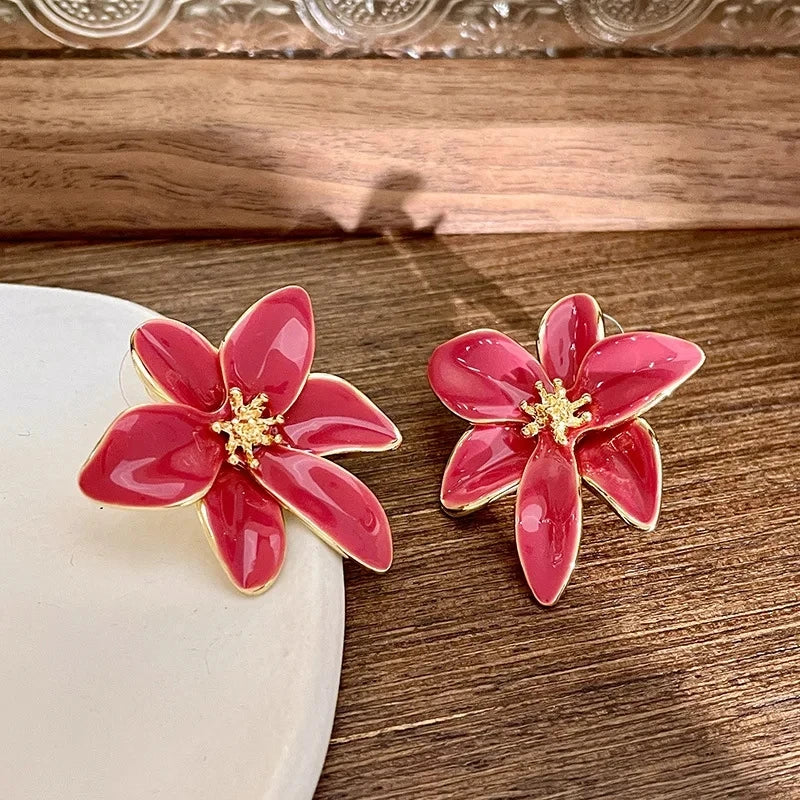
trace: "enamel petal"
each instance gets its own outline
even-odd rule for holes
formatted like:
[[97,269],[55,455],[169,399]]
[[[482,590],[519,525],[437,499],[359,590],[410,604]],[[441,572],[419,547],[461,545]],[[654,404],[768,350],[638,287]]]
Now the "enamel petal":
[[644,530],[653,530],[657,522],[661,499],[662,476],[660,452],[654,433],[648,424],[642,419],[635,419],[614,428],[589,433],[579,441],[576,450],[579,471],[584,481],[601,494],[626,522]]
[[324,374],[311,374],[297,400],[286,413],[286,420],[283,430],[284,436],[293,447],[321,455],[357,451],[378,451],[389,450],[399,446],[402,438],[397,428],[385,414],[368,398],[348,382],[336,376]]
[[489,329],[467,332],[435,348],[428,365],[428,379],[433,390],[439,398],[451,411],[472,422],[500,422],[526,419],[519,406],[523,400],[528,400],[534,395],[536,381],[542,381],[548,389],[552,388],[550,382],[541,366],[525,348],[504,334]]
[[200,515],[208,533],[211,544],[233,583],[243,592],[257,594],[267,589],[278,575],[285,556],[285,534],[281,507],[246,471],[224,464],[213,485],[199,505]]
[[308,375],[314,352],[314,323],[310,299],[305,290],[297,286],[289,286],[269,294],[253,305],[235,324],[228,333],[220,348],[220,361],[227,388],[241,388],[246,404],[260,393],[268,394],[270,412],[274,415],[283,414],[299,396]]
[[147,322],[135,330],[131,338],[131,347],[135,364],[144,381],[152,391],[161,398],[207,411],[219,409],[225,398],[225,390],[216,349],[194,329],[177,321],[165,319],[156,319]]
[[591,428],[609,427],[643,413],[675,389],[699,369],[704,360],[703,351],[694,343],[668,335],[649,332],[631,332],[605,338],[591,348],[581,365],[571,396],[577,397],[584,393],[591,394],[591,402],[587,407],[592,415]]
[[539,330],[538,347],[539,359],[544,369],[551,379],[560,378],[566,387],[571,387],[575,381],[580,364],[590,348],[604,337],[604,328],[601,310],[595,299],[588,294],[575,294],[564,298],[549,308],[542,319]]
[[525,466],[533,451],[535,440],[521,435],[519,425],[481,425],[472,428],[464,434],[454,448],[443,475],[440,499],[443,507],[452,514],[466,513],[477,509],[515,489],[520,482]]
[[128,409],[113,422],[80,472],[78,485],[87,496],[101,503],[134,507],[166,507],[190,503],[202,497],[211,486],[225,457],[222,439],[211,430],[212,416],[188,406],[160,404]]
[[254,474],[266,489],[283,504],[310,526],[322,539],[335,549],[373,570],[381,572],[388,569],[392,560],[392,542],[389,524],[385,512],[376,497],[361,481],[338,465],[313,454],[278,446],[260,452],[260,463]]
[[566,586],[574,568],[581,536],[582,512],[579,475],[571,448],[557,444],[549,436],[540,436],[533,456],[526,466],[517,494],[516,519],[516,538],[518,553],[526,579],[537,601],[546,607],[556,603]]

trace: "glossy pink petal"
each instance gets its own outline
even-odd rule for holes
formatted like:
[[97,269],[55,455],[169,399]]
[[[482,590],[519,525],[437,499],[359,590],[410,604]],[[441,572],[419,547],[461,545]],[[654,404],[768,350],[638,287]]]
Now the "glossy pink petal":
[[267,589],[278,575],[285,556],[285,534],[281,507],[246,471],[224,464],[214,484],[201,502],[199,509],[213,548],[234,584],[243,592],[255,594]]
[[194,329],[177,321],[165,319],[157,319],[146,322],[133,332],[131,344],[135,364],[146,384],[158,395],[167,400],[212,412],[221,407],[225,399],[225,389],[216,349]]
[[580,474],[587,483],[602,495],[625,521],[643,530],[654,530],[660,509],[662,476],[660,453],[654,432],[643,419],[635,419],[612,428],[589,433],[577,443],[576,454]]
[[506,335],[494,330],[477,330],[468,332],[446,342],[435,349],[428,364],[428,379],[433,390],[439,398],[451,411],[472,422],[501,422],[527,419],[519,407],[521,402],[536,396],[535,383],[541,379],[549,390],[553,388],[541,366],[527,350]]
[[314,352],[314,323],[310,299],[305,290],[297,286],[289,286],[271,293],[253,305],[231,328],[220,348],[220,361],[227,388],[241,388],[246,404],[259,393],[268,394],[270,414],[283,414],[298,397],[308,375]]
[[89,497],[101,503],[137,507],[166,507],[186,504],[202,497],[210,487],[218,473],[224,457],[223,439],[211,430],[212,416],[188,406],[160,404],[132,408],[120,415],[111,425],[80,472],[79,483],[81,490]]
[[601,310],[595,299],[588,294],[575,294],[566,297],[551,306],[542,319],[539,330],[538,347],[539,360],[551,379],[560,378],[566,387],[571,387],[575,381],[580,364],[590,348],[604,337],[604,328]]
[[321,455],[358,451],[380,451],[393,449],[401,443],[402,437],[394,424],[373,402],[351,384],[337,376],[317,373],[310,375],[298,399],[286,413],[286,421],[283,427],[283,435],[292,446]]
[[702,364],[705,358],[702,350],[692,342],[663,334],[648,332],[633,332],[607,337],[592,347],[581,365],[576,383],[570,394],[573,398],[589,392],[592,399],[587,408],[592,414],[591,428],[609,427],[643,413],[689,378]]
[[549,435],[538,436],[537,448],[525,469],[517,494],[516,519],[516,538],[518,552],[527,581],[538,602],[546,606],[555,604],[568,583],[576,561],[581,536],[582,512],[580,481],[574,456],[570,448],[555,443]]
[[440,499],[443,507],[452,514],[469,513],[515,489],[520,481],[526,464],[533,452],[535,440],[521,435],[519,425],[479,425],[467,431],[457,443],[447,464],[442,481]]
[[385,512],[377,499],[367,487],[354,476],[336,464],[313,454],[278,446],[274,446],[259,452],[260,463],[254,474],[269,492],[305,522],[325,541],[335,549],[374,570],[381,572],[388,569],[392,560],[392,542],[390,528]]

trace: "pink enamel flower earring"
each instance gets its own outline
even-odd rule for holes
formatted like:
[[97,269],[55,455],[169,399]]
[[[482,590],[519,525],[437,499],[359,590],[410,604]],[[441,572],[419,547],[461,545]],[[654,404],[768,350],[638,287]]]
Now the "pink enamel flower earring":
[[175,320],[153,319],[135,330],[131,338],[132,360],[157,403],[131,408],[114,420],[80,472],[79,486],[86,495],[99,503],[138,508],[162,508],[195,504],[212,547],[234,585],[244,593],[257,594],[267,589],[278,576],[286,549],[282,508],[294,513],[335,550],[378,572],[388,570],[392,560],[392,540],[387,516],[374,494],[350,473],[324,457],[337,453],[392,450],[401,444],[401,434],[387,416],[351,384],[333,375],[309,372],[316,344],[311,301],[303,288],[292,286],[273,292],[254,304],[231,328],[218,350],[195,330]]
[[442,478],[441,502],[445,512],[464,515],[516,490],[516,538],[518,553],[528,584],[538,602],[548,607],[556,603],[566,587],[576,562],[582,529],[581,478],[607,500],[626,522],[645,531],[655,528],[661,501],[661,460],[654,432],[641,416],[696,372],[706,358],[701,348],[688,341],[659,333],[633,332],[605,336],[603,315],[594,297],[580,293],[560,300],[545,313],[538,331],[538,359],[506,335],[494,330],[471,330],[437,347],[429,361],[428,374],[430,385],[443,404],[473,425],[456,444]]

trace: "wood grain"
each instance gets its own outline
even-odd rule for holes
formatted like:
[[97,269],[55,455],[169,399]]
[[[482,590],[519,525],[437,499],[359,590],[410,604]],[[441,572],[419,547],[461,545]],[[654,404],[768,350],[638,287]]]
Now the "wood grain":
[[[106,292],[144,303],[218,338],[244,307],[270,289],[294,281],[307,286],[315,305],[318,335],[317,368],[338,372],[366,391],[396,420],[406,437],[399,452],[342,459],[385,500],[395,531],[396,563],[381,577],[347,563],[347,628],[340,701],[327,763],[318,790],[318,800],[696,800],[770,800],[800,797],[800,481],[798,393],[800,386],[800,232],[783,231],[455,237],[385,237],[295,241],[73,242],[0,245],[1,279]],[[426,386],[425,363],[434,345],[471,326],[494,326],[531,345],[541,312],[558,297],[577,290],[590,292],[628,329],[647,327],[696,340],[707,350],[708,362],[685,386],[647,415],[660,438],[665,468],[664,506],[657,530],[647,535],[624,526],[602,502],[587,495],[585,538],[574,578],[559,606],[547,612],[533,603],[514,553],[512,500],[455,522],[436,507],[442,464],[465,426],[441,406]]]
[[326,232],[367,228],[437,229],[440,233],[783,226],[800,224],[800,93],[796,62],[786,58],[651,60],[600,59],[391,62],[387,61],[75,60],[4,61],[0,81],[0,234],[168,231]]

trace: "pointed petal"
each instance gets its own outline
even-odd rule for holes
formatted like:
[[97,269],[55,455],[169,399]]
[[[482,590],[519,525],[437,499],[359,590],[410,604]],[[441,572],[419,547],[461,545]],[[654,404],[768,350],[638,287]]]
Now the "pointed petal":
[[518,552],[527,581],[538,602],[546,606],[554,605],[567,585],[576,561],[581,536],[582,510],[579,478],[574,456],[570,448],[557,444],[548,436],[539,436],[535,452],[525,469],[517,494],[516,523],[516,538]]
[[388,569],[392,560],[392,542],[389,524],[384,510],[375,496],[361,481],[338,465],[313,454],[278,446],[274,446],[259,453],[260,464],[254,472],[255,476],[272,495],[310,526],[322,539],[335,549],[373,570],[382,572]]
[[194,329],[175,320],[157,319],[146,322],[135,330],[131,338],[131,346],[134,362],[143,380],[154,394],[166,400],[191,406],[206,411],[213,411],[221,407],[225,399],[225,390],[216,349]]
[[160,404],[131,408],[120,415],[111,425],[79,473],[79,486],[87,496],[101,503],[134,507],[166,507],[191,503],[203,496],[213,483],[224,458],[223,438],[211,431],[213,416],[187,406]]
[[441,345],[435,349],[428,364],[428,378],[433,391],[450,410],[469,421],[478,423],[511,421],[527,419],[518,406],[535,395],[535,383],[541,379],[549,390],[553,388],[543,369],[533,356],[518,343],[498,331],[484,329],[467,332]]
[[387,416],[365,395],[345,380],[333,375],[317,373],[310,375],[299,397],[287,412],[282,434],[293,447],[320,455],[359,451],[382,451],[397,448],[402,440],[400,432]]
[[234,585],[245,593],[257,594],[266,590],[278,576],[285,554],[285,534],[281,507],[246,471],[224,464],[214,484],[197,507],[213,548]]
[[643,419],[635,419],[610,429],[592,432],[583,437],[576,446],[576,454],[579,470],[583,480],[603,496],[612,507],[626,522],[644,530],[653,530],[657,522],[661,499],[662,470],[659,448],[653,431]]
[[314,320],[309,296],[300,286],[289,286],[271,293],[253,305],[231,328],[220,348],[220,361],[227,388],[241,388],[246,404],[260,392],[268,395],[271,415],[283,414],[297,398],[307,378],[314,353]]
[[534,450],[535,440],[521,435],[519,425],[482,425],[469,429],[457,443],[448,462],[443,476],[440,499],[445,510],[454,514],[471,512],[514,490],[520,482],[526,464]]
[[587,428],[606,428],[642,414],[670,393],[699,369],[705,358],[703,351],[694,343],[668,335],[649,332],[631,332],[608,337],[593,346],[581,365],[571,396],[576,397],[584,393],[591,394],[591,402],[587,407],[593,416]]
[[604,337],[604,328],[601,310],[595,299],[588,294],[575,294],[566,297],[551,306],[542,319],[539,330],[538,347],[539,359],[544,369],[551,379],[560,378],[566,387],[570,387],[574,384],[580,364],[590,348]]

